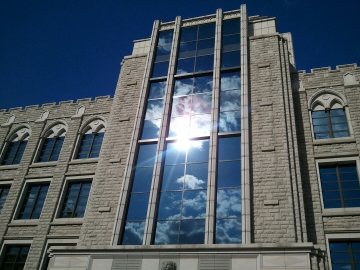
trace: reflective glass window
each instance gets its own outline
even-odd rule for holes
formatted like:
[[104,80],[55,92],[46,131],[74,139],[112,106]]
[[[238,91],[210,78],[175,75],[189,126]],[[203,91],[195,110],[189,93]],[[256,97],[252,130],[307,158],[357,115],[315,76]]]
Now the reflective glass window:
[[10,142],[8,146],[4,157],[2,161],[2,165],[8,165],[19,164],[20,162],[26,147],[27,143],[27,141],[18,141],[14,142]]
[[49,184],[35,184],[33,185],[29,185],[18,217],[20,219],[39,219],[43,206],[45,201],[49,186]]
[[2,211],[4,205],[9,192],[10,188],[9,186],[0,186],[0,215]]
[[208,159],[209,157],[209,140],[196,140],[192,141],[178,141],[168,143],[165,155],[164,166],[158,211],[157,222],[154,244],[199,244],[204,243],[207,188]]
[[210,71],[213,69],[215,36],[215,23],[210,23],[212,24],[208,24],[190,27],[182,28],[180,37],[180,41],[176,74],[183,74],[197,72]]
[[0,268],[5,270],[8,269],[13,269],[20,270],[24,269],[24,266],[29,252],[30,246],[26,245],[15,245],[17,246],[11,245],[7,245],[6,248],[6,252],[5,252],[1,267]]
[[240,19],[234,19],[228,20],[223,21],[222,32],[222,51],[221,68],[223,69],[236,67],[240,67]]
[[240,80],[240,71],[235,71],[237,72],[221,73],[220,100],[219,130],[220,133],[225,132],[231,132],[240,131],[241,127],[241,117],[240,112],[241,106],[240,99],[241,101]]
[[145,114],[145,119],[143,124],[141,138],[142,140],[149,139],[154,139],[158,138],[160,129],[162,115],[165,91],[166,89],[166,81],[161,81],[159,82],[153,82],[150,84],[147,102]]
[[333,270],[348,269],[360,269],[360,243],[357,239],[353,241],[340,241],[338,242],[332,241],[329,243],[330,251],[331,264]]
[[212,92],[212,83],[213,79],[211,74],[207,76],[204,76],[192,78],[180,79],[175,81],[174,93],[173,97],[169,135],[171,137],[206,136],[210,134],[211,126]]
[[349,137],[349,131],[348,127],[345,113],[344,109],[333,109],[329,110],[313,111],[312,116],[313,127],[315,139],[324,139],[330,138]]
[[80,218],[84,217],[85,209],[86,211],[86,206],[91,187],[91,182],[86,181],[84,182],[70,182],[67,189],[62,208],[60,215],[60,218]]
[[131,191],[127,209],[126,220],[121,241],[121,245],[141,245],[143,240],[146,216],[148,207],[151,185],[152,178],[154,167],[157,144],[144,144],[139,146],[136,163],[133,169]]
[[100,157],[99,156],[99,155],[104,135],[104,133],[96,133],[94,134],[84,134],[82,137],[77,156],[77,159],[94,158]]
[[355,164],[340,164],[338,165],[324,166],[320,166],[319,170],[322,189],[323,200],[324,204],[324,208],[339,208],[360,207],[360,187],[357,169]]
[[55,138],[46,138],[43,145],[37,162],[57,161],[60,154],[60,153],[65,137],[59,137]]
[[218,162],[217,179],[216,212],[216,223],[215,242],[218,244],[233,243],[241,243],[241,164],[241,143],[239,135],[232,137],[220,137],[218,141]]
[[171,47],[173,36],[173,30],[168,30],[170,31],[163,31],[159,33],[159,36],[157,45],[155,53],[155,58],[151,77],[154,78],[167,76],[168,69],[170,56],[171,52]]

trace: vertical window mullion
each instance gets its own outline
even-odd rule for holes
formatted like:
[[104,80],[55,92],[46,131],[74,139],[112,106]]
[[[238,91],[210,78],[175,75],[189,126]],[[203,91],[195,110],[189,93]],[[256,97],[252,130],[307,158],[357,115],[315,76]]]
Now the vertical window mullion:
[[340,171],[339,166],[336,166],[336,175],[339,188],[340,197],[341,201],[342,207],[345,208],[345,202],[343,194],[342,184],[340,175]]
[[[31,220],[34,210],[35,206],[38,200],[40,189],[41,191],[41,185],[38,185],[38,189],[36,194],[34,202],[32,206],[31,212],[30,213],[30,217],[29,217]],[[35,184],[34,186],[36,186]]]
[[76,207],[77,209],[78,202],[80,195],[79,197],[82,188],[83,182],[80,182],[80,184],[76,199],[74,205],[74,210],[72,214],[72,217],[75,217]]
[[351,265],[352,269],[356,269],[354,256],[352,246],[352,242],[349,242],[348,245],[348,250],[349,252]]
[[20,149],[20,144],[21,146],[22,141],[19,141],[19,144],[16,146],[16,150],[13,158],[12,159],[11,164],[13,164],[17,157],[19,149]]
[[50,153],[48,157],[48,160],[46,161],[50,161],[50,160],[52,156],[53,152],[57,139],[57,138],[54,137],[54,139],[51,149]]
[[331,119],[330,114],[330,110],[326,110],[326,113],[328,125],[329,128],[330,138],[334,138],[334,135],[332,127]]
[[92,138],[91,143],[89,149],[89,153],[88,151],[87,158],[91,157],[90,156],[92,151],[93,145],[95,138],[96,134],[92,134]]

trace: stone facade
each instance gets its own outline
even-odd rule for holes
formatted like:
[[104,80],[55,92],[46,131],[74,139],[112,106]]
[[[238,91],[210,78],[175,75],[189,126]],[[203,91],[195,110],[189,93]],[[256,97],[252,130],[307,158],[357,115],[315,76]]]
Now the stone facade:
[[[314,270],[331,269],[329,243],[333,241],[360,240],[360,208],[324,208],[318,167],[328,164],[356,163],[359,176],[360,126],[360,69],[355,64],[339,66],[334,70],[327,68],[312,69],[311,73],[296,71],[291,35],[276,32],[275,18],[247,16],[246,6],[242,5],[240,10],[223,13],[219,9],[216,14],[182,21],[178,16],[174,22],[164,23],[154,22],[152,38],[134,41],[133,54],[124,58],[114,98],[104,97],[65,102],[0,111],[1,162],[3,159],[12,134],[23,128],[31,130],[27,145],[19,165],[0,165],[0,186],[11,186],[0,216],[1,261],[8,246],[29,245],[30,249],[24,269],[104,269],[141,269],[145,270],[172,269],[233,269],[310,269]],[[152,197],[149,204],[143,245],[119,245],[124,228],[125,213],[128,206],[133,168],[135,164],[158,33],[165,30],[174,29],[174,40],[179,38],[180,27],[216,22],[220,32],[222,20],[241,18],[242,32],[241,36],[242,116],[241,138],[242,146],[242,244],[214,244],[214,211],[211,203],[216,197],[211,185],[216,186],[217,131],[212,131],[210,138],[213,148],[210,152],[208,208],[206,214],[206,237],[205,244],[153,245],[154,218],[157,200],[156,185],[152,185]],[[329,95],[336,97],[344,107],[350,136],[316,140],[311,115],[317,100],[328,99]],[[91,189],[84,218],[59,218],[59,214],[69,182],[91,180]],[[84,128],[96,118],[104,122],[106,129],[99,158],[75,159]],[[50,183],[49,190],[39,219],[17,219],[28,186],[33,183]],[[67,127],[66,135],[58,162],[36,162],[46,130],[60,123]],[[213,101],[218,103],[221,35],[216,35]],[[169,110],[176,58],[176,52],[171,55],[167,81],[164,111]],[[165,112],[156,153],[161,154],[166,141],[169,117]],[[159,154],[153,177],[157,182],[161,174],[162,159]],[[216,126],[218,114],[214,113],[213,122]],[[172,51],[177,51],[177,44],[173,43]]]

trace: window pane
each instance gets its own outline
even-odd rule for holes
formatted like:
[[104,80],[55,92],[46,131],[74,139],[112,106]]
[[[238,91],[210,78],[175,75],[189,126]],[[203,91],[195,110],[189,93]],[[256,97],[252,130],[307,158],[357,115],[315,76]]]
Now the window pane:
[[136,193],[132,193],[130,197],[130,201],[128,209],[127,218],[127,220],[145,220],[149,201],[149,193],[144,193],[138,194]]
[[328,133],[324,133],[322,134],[315,134],[315,139],[325,139],[330,138],[330,134]]
[[215,23],[210,23],[212,24],[204,24],[199,26],[199,28],[198,39],[202,39],[214,37],[215,35]]
[[199,56],[203,55],[214,54],[214,47],[215,39],[207,39],[203,40],[199,40],[197,44],[197,51],[196,55]]
[[165,62],[159,62],[154,64],[152,74],[152,78],[159,77],[167,76],[169,62],[167,61]]
[[195,40],[197,39],[197,36],[198,26],[193,26],[195,27],[190,27],[182,28],[181,31],[181,35],[180,42],[183,42]]
[[315,118],[326,118],[327,120],[326,111],[324,110],[320,110],[322,111],[313,111],[312,113],[312,117]]
[[211,115],[209,114],[205,114],[203,115],[192,116],[191,118],[190,127],[190,131],[189,133],[190,137],[199,136],[206,136],[210,135],[211,127]]
[[135,171],[133,179],[132,192],[147,192],[150,190],[151,186],[152,177],[153,171],[153,167],[139,167],[135,169]]
[[148,100],[146,111],[145,119],[158,119],[162,117],[163,101],[164,103],[163,99],[158,99],[156,100]]
[[221,91],[228,90],[236,89],[240,89],[240,72],[238,71],[236,72],[226,73],[222,73],[221,76]]
[[349,132],[345,131],[341,131],[343,132],[334,132],[334,138],[347,137],[349,136]]
[[322,125],[320,126],[314,126],[314,131],[317,132],[329,132],[329,126],[327,125]]
[[342,117],[331,117],[331,122],[332,124],[341,123],[346,123],[347,121],[346,122],[346,117],[344,116],[340,116]]
[[241,243],[241,220],[239,219],[218,219],[216,222],[216,237],[215,242],[216,244],[220,244]]
[[213,70],[214,57],[213,53],[212,55],[202,56],[197,57],[196,59],[196,63],[195,72],[208,71]]
[[228,111],[240,110],[240,90],[234,90],[230,91],[225,91],[220,93],[220,110],[221,112]]
[[220,113],[219,132],[231,132],[240,131],[241,127],[241,118],[240,113],[239,111],[236,111],[232,112],[224,112]]
[[181,59],[177,61],[177,69],[176,74],[183,74],[190,73],[194,72],[195,58],[187,58],[185,59]]
[[241,185],[241,165],[240,161],[233,161],[229,162],[219,162],[218,165],[218,174],[217,172],[218,180],[218,188],[227,187],[237,187]]
[[231,160],[240,159],[241,155],[240,142],[241,144],[240,137],[236,136],[235,137],[219,138],[218,155],[218,159],[221,160]]
[[190,115],[191,113],[191,107],[192,99],[192,95],[188,96],[175,97],[173,98],[173,102],[171,115],[172,117],[186,115]]
[[180,223],[179,221],[169,221],[161,222],[157,222],[154,244],[156,245],[171,244],[177,244],[178,242],[179,227]]
[[327,125],[328,123],[328,119],[326,118],[314,118],[313,121],[313,125]]
[[240,66],[240,51],[234,51],[232,52],[223,53],[222,56],[222,63],[221,67],[223,68],[227,68]]
[[161,121],[161,119],[155,119],[151,120],[145,120],[143,126],[142,134],[141,139],[144,140],[149,139],[153,139],[158,138],[160,129]]
[[179,244],[202,244],[204,243],[205,229],[205,221],[206,220],[203,219],[199,220],[185,220],[181,221],[180,234]]
[[205,189],[207,188],[208,168],[208,163],[199,163],[197,164],[188,164],[186,167],[185,185],[184,189]]
[[213,76],[211,75],[207,76],[203,76],[194,78],[194,93],[201,93],[208,92],[212,92],[213,84]]
[[186,149],[179,149],[179,145],[175,142],[176,143],[168,143],[167,145],[165,163],[166,165],[173,164],[185,163],[185,161]]
[[194,57],[196,52],[196,42],[188,42],[184,43],[180,43],[179,51],[179,55],[178,57],[179,59],[184,58]]
[[183,137],[187,137],[189,133],[190,119],[190,117],[188,116],[185,116],[181,117],[171,118],[169,133],[169,137],[177,137],[175,136]]
[[193,96],[192,109],[192,113],[195,114],[210,114],[211,112],[212,101],[212,97],[211,93],[209,94],[198,94]]
[[171,44],[172,43],[173,35],[173,30],[168,30],[170,31],[163,31],[159,32],[158,46],[162,46]]
[[336,116],[341,116],[345,115],[345,113],[343,109],[333,109],[331,110],[330,111],[330,115],[331,117]]
[[189,78],[189,79],[176,80],[175,83],[174,96],[183,95],[187,95],[191,93],[192,93],[193,85],[193,78]]
[[156,62],[167,61],[169,60],[171,51],[171,45],[167,45],[165,46],[157,47],[155,59]]
[[145,222],[126,222],[122,241],[122,245],[141,245],[143,240],[145,224]]
[[182,198],[182,192],[162,192],[160,196],[160,200],[158,214],[158,220],[175,219],[179,219],[180,217],[180,213]]
[[182,219],[204,218],[205,218],[206,214],[206,198],[207,194],[205,190],[201,190],[199,191],[185,191],[184,194],[182,212]]
[[155,159],[156,149],[157,145],[155,144],[149,144],[147,145],[141,145],[139,148],[138,156],[137,161],[137,166],[153,166]]
[[169,190],[181,190],[183,189],[184,181],[184,174],[185,166],[183,165],[179,165],[175,166],[165,166],[163,174],[162,183],[162,188],[160,188],[164,191]]
[[166,82],[162,81],[164,82],[157,82],[151,83],[149,91],[149,96],[148,98],[150,99],[163,98],[163,97],[165,94],[166,86]]
[[209,156],[209,140],[201,140],[197,141],[191,141],[191,143],[188,149],[188,156],[187,163],[198,162],[208,162]]
[[231,20],[224,20],[223,23],[223,27],[222,34],[225,35],[237,33],[240,33],[240,20],[238,19],[235,19]]
[[241,191],[240,187],[235,189],[221,189],[217,191],[217,203],[216,214],[217,218],[230,218],[241,217]]
[[238,34],[236,35],[224,36],[222,39],[222,52],[226,52],[231,51],[240,50],[240,35]]

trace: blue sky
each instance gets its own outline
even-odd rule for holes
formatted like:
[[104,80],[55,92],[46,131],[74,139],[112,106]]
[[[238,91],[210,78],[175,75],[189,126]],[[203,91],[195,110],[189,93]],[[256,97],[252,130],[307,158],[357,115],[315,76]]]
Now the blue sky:
[[69,100],[107,95],[113,96],[120,69],[120,63],[124,56],[132,54],[132,40],[150,37],[153,20],[173,21],[177,15],[185,19],[214,13],[218,7],[226,11],[238,9],[242,3],[247,4],[248,14],[276,17],[279,33],[292,32],[293,38],[297,69],[310,71],[311,68],[330,66],[334,69],[336,65],[354,63],[360,64],[360,24],[359,20],[360,0],[335,1],[331,0],[271,0],[261,1],[249,0],[245,2],[229,0],[184,0],[180,1],[170,0],[147,1],[143,0],[124,1],[98,0],[63,0],[53,1],[39,0],[35,1],[3,0],[0,5],[0,109],[4,109]]

